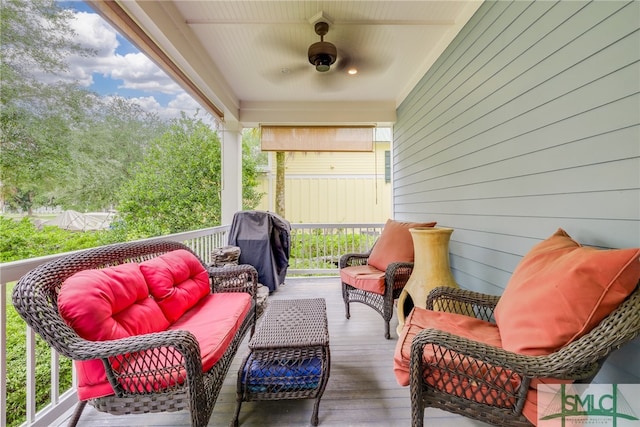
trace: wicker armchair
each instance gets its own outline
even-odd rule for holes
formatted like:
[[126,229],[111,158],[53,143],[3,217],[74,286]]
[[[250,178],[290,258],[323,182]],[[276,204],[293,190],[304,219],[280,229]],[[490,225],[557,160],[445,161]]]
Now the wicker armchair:
[[[398,298],[409,278],[413,269],[413,263],[401,262],[401,263],[390,263],[384,273],[384,293],[381,294],[364,289],[357,288],[342,281],[342,294],[345,306],[345,315],[348,320],[350,317],[350,302],[358,302],[369,306],[376,310],[383,318],[385,323],[385,338],[390,340],[390,321],[393,315],[393,310],[394,300]],[[345,268],[354,266],[367,265],[370,252],[362,254],[354,253],[345,254],[340,258],[339,267],[341,270]]]
[[[82,270],[100,268],[132,262],[141,262],[178,249],[191,250],[181,243],[168,241],[150,241],[115,244],[81,251],[41,265],[20,279],[13,290],[13,304],[20,315],[47,343],[61,354],[73,360],[102,359],[110,383],[115,391],[114,395],[88,400],[99,411],[115,414],[126,414],[189,410],[193,427],[207,425],[228,369],[240,343],[251,327],[255,326],[255,299],[257,284],[257,271],[249,265],[207,269],[212,280],[212,292],[243,291],[253,295],[252,314],[248,315],[220,360],[207,372],[203,373],[199,345],[192,334],[183,330],[166,331],[101,342],[85,340],[66,324],[58,312],[57,299],[62,283],[73,274]],[[187,373],[185,383],[149,388],[157,391],[136,393],[121,386],[117,373],[111,367],[110,361],[123,355],[152,350],[166,353],[166,357],[182,361],[182,371]],[[80,401],[69,424],[76,425],[87,401]],[[161,378],[154,366],[149,366],[140,375],[149,378]]]
[[359,302],[371,307],[381,314],[385,323],[385,338],[390,339],[390,323],[393,313],[394,300],[399,297],[413,270],[414,250],[413,240],[409,229],[416,227],[434,227],[436,222],[419,223],[415,222],[402,222],[389,219],[385,224],[381,234],[367,254],[349,253],[340,257],[339,265],[346,319],[350,319],[350,302]]
[[[530,383],[535,378],[555,378],[587,383],[591,381],[608,355],[636,337],[640,331],[640,284],[628,298],[586,335],[547,356],[527,356],[506,351],[500,348],[465,339],[436,329],[424,329],[417,334],[411,343],[410,366],[410,389],[413,427],[423,426],[425,407],[435,407],[494,425],[512,427],[533,425],[522,413]],[[430,293],[427,303],[428,310],[438,306],[444,311],[452,311],[462,306],[472,308],[472,312],[460,313],[488,321],[494,322],[493,309],[500,298],[465,290],[446,288],[436,288]],[[479,372],[497,371],[512,377],[500,384],[490,380],[496,376],[489,375],[463,378],[459,367],[471,364]],[[436,357],[428,362],[424,360],[425,349],[432,349]],[[513,384],[512,378],[521,385],[514,389],[503,385]],[[474,395],[475,400],[459,397],[470,393]],[[496,396],[503,396],[502,405],[495,403]],[[436,370],[439,376],[439,380],[429,379]],[[485,390],[480,399],[477,389]],[[445,391],[455,390],[456,394]],[[439,385],[431,386],[429,382]]]

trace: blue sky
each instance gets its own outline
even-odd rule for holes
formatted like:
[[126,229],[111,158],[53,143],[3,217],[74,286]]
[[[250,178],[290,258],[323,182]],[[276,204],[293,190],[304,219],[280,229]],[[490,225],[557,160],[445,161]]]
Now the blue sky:
[[191,115],[201,108],[191,97],[125,38],[121,36],[83,1],[61,1],[57,3],[62,7],[71,9],[76,13],[72,25],[77,37],[76,41],[83,46],[96,50],[99,54],[89,58],[77,56],[68,58],[69,71],[62,77],[67,80],[75,81],[81,86],[104,96],[118,95],[133,100],[149,111],[156,112],[162,118],[178,117],[181,110]]

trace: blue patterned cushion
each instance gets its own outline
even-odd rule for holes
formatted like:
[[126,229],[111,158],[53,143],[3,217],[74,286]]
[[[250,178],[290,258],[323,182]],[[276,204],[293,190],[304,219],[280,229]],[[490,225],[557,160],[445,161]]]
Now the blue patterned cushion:
[[314,389],[318,387],[322,376],[322,360],[318,357],[294,361],[288,360],[278,360],[270,361],[266,363],[255,359],[251,354],[243,370],[243,385],[248,387],[249,391],[255,393],[272,393]]

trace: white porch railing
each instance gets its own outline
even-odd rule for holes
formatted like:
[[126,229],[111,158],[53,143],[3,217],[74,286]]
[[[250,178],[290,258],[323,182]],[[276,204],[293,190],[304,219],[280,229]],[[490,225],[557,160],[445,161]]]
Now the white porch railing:
[[[287,271],[287,276],[300,275],[334,275],[338,273],[338,262],[340,255],[350,252],[366,252],[371,246],[382,230],[383,224],[292,224],[290,265]],[[56,351],[52,352],[49,381],[50,401],[45,407],[37,408],[36,401],[36,334],[27,327],[26,340],[25,369],[27,373],[26,397],[22,411],[27,413],[23,426],[48,426],[77,403],[77,395],[75,389],[60,391],[59,357]],[[13,310],[8,293],[12,284],[29,271],[43,263],[57,259],[69,253],[52,255],[0,264],[0,426],[7,426],[7,310]],[[221,226],[154,238],[146,240],[171,240],[185,243],[205,261],[209,261],[210,255],[214,249],[227,245],[229,226]]]

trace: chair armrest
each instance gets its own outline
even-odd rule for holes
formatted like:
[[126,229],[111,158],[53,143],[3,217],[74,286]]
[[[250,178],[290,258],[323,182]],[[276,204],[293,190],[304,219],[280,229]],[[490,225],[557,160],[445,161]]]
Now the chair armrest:
[[403,289],[412,273],[414,264],[405,262],[396,262],[388,264],[385,274],[385,285],[392,290],[398,291]]
[[[513,410],[517,415],[521,415],[525,404],[531,381],[536,378],[552,378],[570,380],[577,380],[594,377],[599,368],[598,363],[589,363],[585,365],[576,365],[569,354],[558,352],[548,356],[530,356],[513,353],[497,347],[474,341],[442,331],[434,329],[425,329],[418,333],[412,342],[410,358],[410,383],[412,395],[421,396],[427,390],[437,390],[437,392],[473,400],[483,404]],[[429,356],[425,357],[425,350]]]
[[422,357],[425,347],[433,347],[437,357],[449,357],[453,355],[453,360],[459,360],[463,365],[465,360],[473,366],[484,364],[488,367],[505,368],[523,378],[557,378],[578,380],[593,374],[598,368],[597,361],[585,361],[584,365],[577,365],[573,353],[569,348],[571,344],[547,356],[531,356],[510,352],[501,348],[471,340],[435,329],[424,329],[418,333],[412,342],[411,351],[411,370],[414,370],[414,362],[417,369],[424,369],[425,362]]
[[252,265],[245,264],[239,265],[229,265],[222,267],[206,267],[211,279],[211,287],[213,293],[230,292],[246,292],[252,295],[255,301],[257,296],[258,272]]
[[133,353],[170,346],[176,348],[187,357],[195,354],[200,360],[199,345],[193,334],[186,330],[168,330],[158,332],[136,335],[119,339],[104,341],[96,341],[86,340],[78,336],[76,340],[69,346],[72,355],[71,358],[76,360],[107,359],[128,353]]
[[[478,362],[495,367],[503,367],[516,373],[523,378],[551,378],[577,380],[590,379],[596,374],[604,359],[612,352],[637,337],[640,332],[640,286],[635,291],[593,329],[578,339],[548,355],[534,356],[518,354],[496,347],[474,341],[435,329],[424,329],[417,334],[412,342],[411,359],[412,381],[414,373],[422,372],[424,348],[430,345],[437,355],[447,353],[449,357],[456,355],[454,360],[465,360],[474,359]],[[465,293],[478,294],[469,291],[454,290],[449,293]]]
[[448,287],[437,287],[432,290],[427,297],[426,308],[432,310],[437,306],[439,311],[456,312],[454,313],[462,314],[495,323],[493,313],[496,305],[500,297],[496,296],[463,289]]
[[340,257],[339,264],[340,269],[352,266],[366,265],[369,257],[370,253],[348,253],[344,254]]

